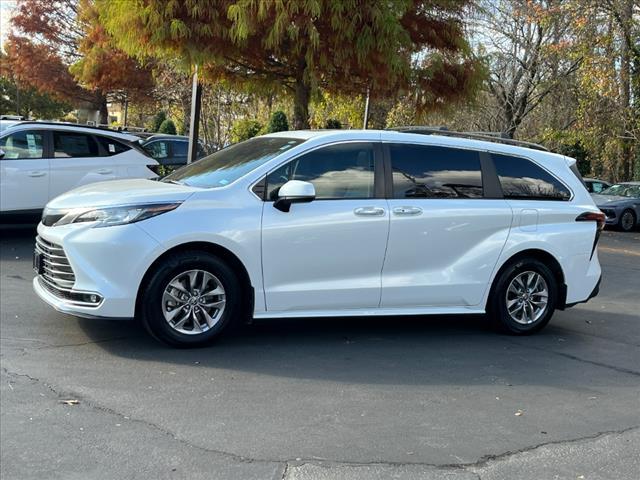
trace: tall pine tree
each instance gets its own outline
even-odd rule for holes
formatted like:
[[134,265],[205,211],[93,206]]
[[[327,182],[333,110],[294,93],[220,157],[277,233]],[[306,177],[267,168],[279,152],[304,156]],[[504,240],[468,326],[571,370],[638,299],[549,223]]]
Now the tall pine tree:
[[159,0],[96,0],[101,22],[123,50],[132,55],[158,57],[177,56],[192,64],[199,65],[205,76],[211,80],[229,79],[234,82],[289,92],[294,98],[293,128],[309,128],[309,101],[315,88],[344,93],[363,93],[368,89],[376,97],[400,90],[412,91],[418,109],[431,109],[467,95],[475,87],[479,69],[476,63],[467,57],[468,47],[463,35],[460,14],[468,0],[190,0],[168,2]]

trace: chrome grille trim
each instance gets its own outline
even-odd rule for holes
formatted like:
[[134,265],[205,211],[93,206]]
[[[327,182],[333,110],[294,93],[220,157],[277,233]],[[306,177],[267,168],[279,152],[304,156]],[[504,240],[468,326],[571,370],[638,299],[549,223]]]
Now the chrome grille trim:
[[42,256],[43,268],[44,272],[40,276],[49,286],[64,291],[70,291],[75,282],[75,275],[62,247],[39,236],[37,236],[35,250]]
[[[89,307],[99,307],[102,303],[103,297],[97,293],[91,292],[77,291],[73,289],[75,282],[75,275],[63,248],[55,243],[46,240],[37,235],[35,249],[41,256],[42,266],[43,273],[38,276],[38,282],[44,289],[54,296],[74,305]],[[97,297],[97,301],[88,301],[88,297]]]

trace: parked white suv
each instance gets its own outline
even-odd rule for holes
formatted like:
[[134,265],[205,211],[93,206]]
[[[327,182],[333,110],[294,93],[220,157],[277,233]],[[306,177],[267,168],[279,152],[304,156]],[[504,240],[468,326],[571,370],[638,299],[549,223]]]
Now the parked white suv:
[[595,245],[604,220],[578,176],[574,159],[540,150],[471,139],[393,131],[345,131],[292,131],[262,136],[229,147],[175,172],[161,181],[131,180],[87,185],[50,201],[39,226],[34,262],[38,274],[32,285],[39,296],[59,311],[85,317],[130,318],[138,315],[154,337],[173,345],[200,345],[214,340],[230,323],[246,318],[488,313],[501,328],[513,334],[528,334],[543,328],[555,311],[587,300],[597,293],[601,272]]
[[109,130],[62,123],[32,122],[21,122],[4,131],[0,136],[0,219],[11,221],[12,217],[39,214],[49,200],[76,187],[94,182],[127,178],[152,178],[158,176],[149,167],[158,164],[140,148],[137,137]]

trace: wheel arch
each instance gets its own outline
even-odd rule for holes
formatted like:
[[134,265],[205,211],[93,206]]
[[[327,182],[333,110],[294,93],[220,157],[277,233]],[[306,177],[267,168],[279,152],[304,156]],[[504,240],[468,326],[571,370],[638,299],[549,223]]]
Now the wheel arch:
[[564,272],[560,263],[555,256],[547,251],[537,248],[529,248],[513,254],[503,262],[493,278],[490,290],[485,303],[485,308],[487,308],[493,296],[496,284],[504,270],[514,263],[521,259],[528,258],[533,258],[545,264],[553,273],[558,285],[558,300],[556,308],[562,310],[565,308],[566,304],[567,289]]
[[228,264],[236,272],[243,287],[244,297],[242,303],[247,309],[247,314],[253,315],[255,296],[254,289],[247,269],[237,255],[227,248],[212,242],[195,241],[177,245],[165,251],[154,260],[145,272],[140,282],[136,296],[135,313],[136,317],[138,316],[140,303],[142,298],[143,287],[164,259],[173,254],[186,251],[199,251],[209,253],[218,257]]

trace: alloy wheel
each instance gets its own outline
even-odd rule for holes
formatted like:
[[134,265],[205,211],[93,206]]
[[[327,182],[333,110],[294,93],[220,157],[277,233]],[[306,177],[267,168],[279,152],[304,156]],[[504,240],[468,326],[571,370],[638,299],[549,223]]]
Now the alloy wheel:
[[621,226],[624,231],[629,231],[633,228],[635,219],[634,218],[633,213],[629,211],[625,211],[622,216],[620,222]]
[[189,270],[174,277],[167,285],[162,296],[162,311],[165,319],[171,328],[182,334],[194,335],[203,333],[209,330],[219,322],[225,308],[226,300],[224,287],[218,278],[209,272],[202,270]]
[[533,323],[542,318],[547,310],[548,300],[549,295],[547,283],[542,275],[533,271],[526,271],[517,275],[510,283],[506,293],[506,304],[508,313],[513,320],[520,324],[527,325]]

